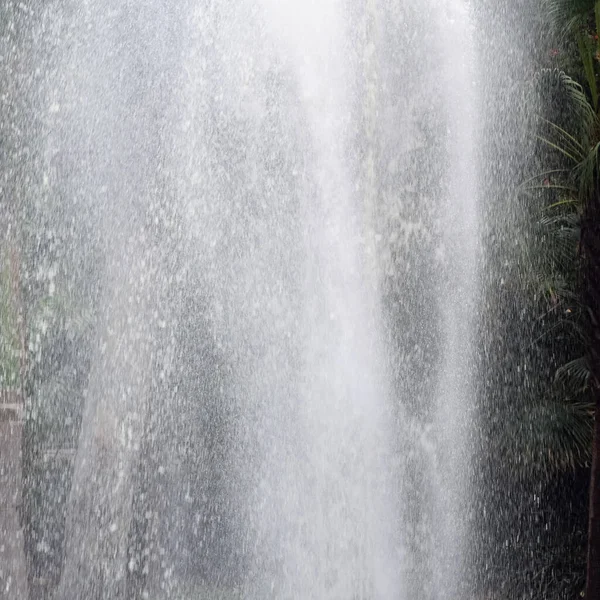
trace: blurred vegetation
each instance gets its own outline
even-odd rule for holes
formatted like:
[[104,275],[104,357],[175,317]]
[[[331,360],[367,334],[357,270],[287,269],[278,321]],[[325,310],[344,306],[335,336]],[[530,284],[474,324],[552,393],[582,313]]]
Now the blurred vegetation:
[[13,284],[10,272],[10,263],[7,256],[0,254],[0,389],[14,389],[18,387],[20,375],[20,350],[18,326],[18,313],[14,301]]

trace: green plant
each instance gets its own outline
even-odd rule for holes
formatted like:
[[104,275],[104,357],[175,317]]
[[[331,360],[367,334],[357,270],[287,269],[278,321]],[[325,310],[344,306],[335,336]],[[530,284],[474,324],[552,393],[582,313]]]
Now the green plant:
[[13,284],[10,272],[10,264],[8,260],[3,260],[0,255],[0,388],[15,388],[19,385],[20,365],[20,354],[18,320],[18,314],[14,296]]

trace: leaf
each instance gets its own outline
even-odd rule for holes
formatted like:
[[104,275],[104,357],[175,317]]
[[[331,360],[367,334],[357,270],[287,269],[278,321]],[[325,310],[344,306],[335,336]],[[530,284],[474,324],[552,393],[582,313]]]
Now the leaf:
[[577,42],[588,86],[591,94],[594,111],[597,111],[598,107],[598,95],[594,62],[595,51],[591,40],[586,32],[580,32],[577,36]]
[[575,384],[580,391],[587,389],[590,378],[590,371],[589,364],[586,357],[581,357],[576,359],[575,359],[557,369],[555,376],[555,381],[567,384]]

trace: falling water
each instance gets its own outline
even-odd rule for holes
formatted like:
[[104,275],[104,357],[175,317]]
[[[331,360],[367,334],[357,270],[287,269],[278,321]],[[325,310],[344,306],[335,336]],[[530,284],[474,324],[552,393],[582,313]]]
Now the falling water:
[[[355,192],[357,182],[349,136],[354,88],[343,51],[348,42],[348,17],[337,3],[265,3],[245,15],[252,27],[229,18],[230,30],[209,43],[236,49],[221,57],[220,82],[233,111],[253,109],[250,124],[245,114],[233,117],[243,123],[253,161],[241,164],[241,188],[224,200],[239,207],[224,222],[221,208],[207,192],[188,191],[199,238],[213,238],[220,250],[210,264],[216,325],[235,363],[236,399],[241,411],[231,449],[238,482],[242,481],[239,511],[246,515],[242,537],[249,550],[250,573],[244,597],[349,597],[353,595],[391,597],[396,589],[387,551],[392,545],[384,525],[389,519],[384,456],[389,450],[389,433],[386,429],[386,387],[381,357],[376,275],[369,272],[368,253],[374,233],[370,224],[361,221],[365,201]],[[198,216],[212,210],[217,223],[203,221]],[[192,131],[190,145],[198,151],[198,131]],[[270,77],[277,92],[262,87]],[[199,93],[197,84],[187,93],[194,97]],[[262,31],[266,41],[256,38],[254,30]],[[210,178],[200,186],[214,186]],[[200,9],[196,18],[206,18]]]
[[435,507],[440,535],[439,567],[437,571],[436,598],[457,598],[468,594],[466,555],[468,549],[469,477],[473,439],[470,435],[474,424],[474,349],[478,286],[477,275],[479,248],[477,225],[477,164],[475,159],[476,111],[472,39],[467,4],[460,2],[450,2],[442,18],[446,26],[445,88],[447,92],[449,173],[442,215],[444,226],[442,242],[444,272],[441,285],[449,291],[440,295],[441,333],[443,341],[441,356],[442,363],[436,396],[436,423],[438,439],[437,475],[435,479]]
[[59,579],[53,583],[57,600],[142,598],[355,599],[463,598],[467,558],[474,329],[477,300],[476,122],[470,23],[467,1],[302,0],[184,1],[175,9],[168,0],[89,0],[38,16],[50,77],[36,91],[36,110],[47,113],[38,161],[44,176],[40,187],[74,199],[72,255],[81,269],[68,276],[86,283],[72,293],[93,315],[80,347],[90,362],[66,513]]

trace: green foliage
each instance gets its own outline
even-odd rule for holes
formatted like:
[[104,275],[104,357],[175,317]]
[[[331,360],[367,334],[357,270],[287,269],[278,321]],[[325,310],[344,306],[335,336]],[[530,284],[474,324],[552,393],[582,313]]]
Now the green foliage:
[[574,35],[587,25],[590,19],[590,15],[594,10],[598,0],[544,0],[544,5],[549,22],[554,24],[559,34],[565,36]]
[[[581,300],[583,286],[581,224],[589,202],[597,193],[600,159],[599,79],[600,49],[597,35],[600,31],[600,0],[546,0],[543,4],[548,19],[559,33],[558,44],[551,51],[553,67],[538,70],[531,96],[533,105],[539,109],[535,132],[537,144],[531,164],[532,175],[520,186],[520,196],[531,235],[524,247],[525,257],[518,259],[523,268],[525,319],[531,319],[531,345],[527,355],[536,373],[523,377],[522,406],[512,409],[504,429],[511,441],[496,450],[519,465],[518,474],[506,473],[506,479],[513,482],[522,474],[535,474],[542,490],[551,489],[549,507],[562,492],[570,504],[554,504],[559,512],[553,519],[554,526],[563,533],[554,537],[542,533],[528,542],[536,558],[515,560],[500,585],[513,578],[513,587],[519,590],[520,580],[531,579],[531,598],[558,598],[577,597],[584,585],[589,469],[593,437],[594,404],[590,388],[590,364],[586,355],[589,343],[588,313]],[[523,496],[515,506],[516,515],[527,511],[527,499]],[[520,552],[520,540],[511,532],[507,534],[516,553]],[[572,490],[560,492],[568,476],[577,486]],[[529,572],[518,572],[518,563],[524,560]],[[531,490],[530,484],[523,477],[523,489]]]
[[545,113],[540,116],[538,126],[539,154],[548,168],[527,180],[520,191],[532,205],[533,235],[529,250],[530,255],[528,280],[533,290],[533,309],[538,312],[542,332],[532,342],[556,360],[565,362],[555,370],[551,387],[540,397],[533,397],[521,418],[520,431],[525,432],[524,423],[529,422],[529,433],[522,443],[530,462],[548,473],[567,468],[574,469],[589,462],[592,438],[592,407],[589,395],[589,365],[583,355],[586,347],[585,312],[580,302],[580,222],[584,203],[593,183],[598,147],[594,138],[598,125],[598,117],[584,88],[567,74],[556,69],[545,69],[540,72],[537,82],[540,97],[553,97],[559,110],[542,108]]
[[10,273],[10,266],[8,260],[2,260],[0,255],[0,388],[15,388],[19,382],[20,356],[17,307],[13,295],[13,289]]

